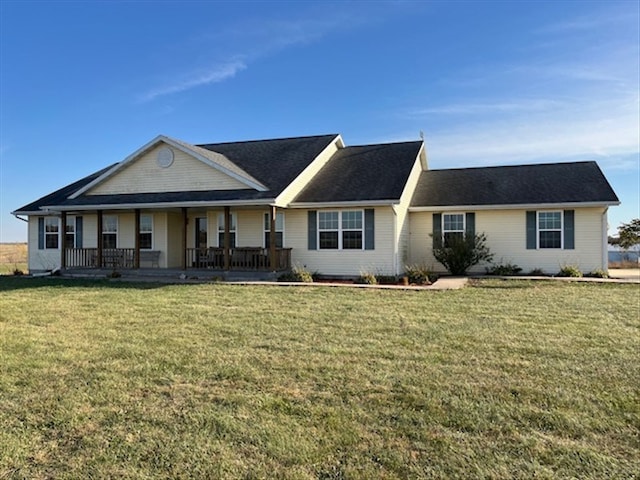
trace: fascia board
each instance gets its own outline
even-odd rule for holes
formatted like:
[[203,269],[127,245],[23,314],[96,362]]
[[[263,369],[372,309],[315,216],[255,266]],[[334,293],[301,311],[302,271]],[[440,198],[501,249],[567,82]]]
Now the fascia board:
[[621,203],[619,202],[575,202],[553,203],[516,204],[494,205],[465,205],[443,206],[430,206],[410,207],[408,212],[429,212],[452,211],[467,211],[490,210],[513,210],[555,208],[576,208],[605,207],[618,205]]

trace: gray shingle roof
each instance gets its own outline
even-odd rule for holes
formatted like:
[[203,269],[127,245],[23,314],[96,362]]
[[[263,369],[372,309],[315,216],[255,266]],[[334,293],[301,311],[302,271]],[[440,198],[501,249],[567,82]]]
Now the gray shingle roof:
[[410,206],[415,207],[486,205],[549,204],[558,203],[618,203],[618,198],[595,161],[580,162],[457,169],[433,170],[422,172]]
[[339,134],[326,135],[266,140],[196,145],[196,146],[222,154],[244,171],[258,180],[271,191],[271,197],[275,197],[280,194]]
[[293,203],[351,202],[359,201],[399,200],[422,145],[421,141],[408,142],[348,147],[338,151],[300,193],[295,199]]
[[68,196],[69,196],[94,180],[118,164],[112,164],[112,165],[91,174],[77,181],[51,193],[36,200],[18,209],[12,213],[20,214],[24,214],[28,212],[35,212],[39,211],[40,207],[52,205],[59,205],[65,202]]
[[[198,145],[192,145],[172,138],[171,140],[193,149],[206,156],[208,152],[218,152],[230,161],[222,166],[244,176],[248,174],[270,190],[262,192],[250,189],[220,191],[218,190],[109,195],[89,195],[83,194],[74,199],[67,198],[90,183],[116,165],[112,165],[54,192],[18,209],[14,213],[34,212],[45,206],[71,206],[164,203],[198,201],[211,201],[256,200],[274,198],[314,160],[338,135],[325,135],[266,140]],[[212,157],[213,161],[221,162],[219,157]]]

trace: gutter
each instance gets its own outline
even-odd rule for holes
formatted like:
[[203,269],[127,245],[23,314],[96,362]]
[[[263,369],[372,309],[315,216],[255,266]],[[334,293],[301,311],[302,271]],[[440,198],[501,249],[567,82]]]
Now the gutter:
[[349,207],[358,206],[362,207],[377,206],[388,206],[392,207],[399,204],[399,200],[374,200],[370,201],[358,201],[314,202],[295,202],[289,204],[289,208],[327,208],[347,206]]
[[11,213],[15,218],[24,222],[28,223],[28,219],[27,219],[20,217],[18,212],[11,212]]
[[502,210],[525,209],[551,209],[572,208],[583,207],[581,208],[598,207],[606,207],[620,205],[620,201],[616,202],[581,202],[547,203],[517,204],[510,204],[470,205],[423,206],[409,207],[409,212],[432,212],[455,211],[466,210],[470,211],[489,210]]

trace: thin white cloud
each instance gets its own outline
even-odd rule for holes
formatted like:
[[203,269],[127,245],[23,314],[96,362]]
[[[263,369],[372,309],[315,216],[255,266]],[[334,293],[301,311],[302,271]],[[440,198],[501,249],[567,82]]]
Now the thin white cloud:
[[[314,42],[335,31],[355,28],[370,21],[365,15],[356,16],[334,12],[330,17],[308,15],[303,19],[283,20],[272,20],[264,19],[244,21],[212,34],[207,33],[195,36],[185,41],[188,51],[209,52],[213,55],[228,60],[219,61],[211,68],[203,72],[195,71],[185,77],[179,78],[163,86],[151,89],[139,97],[140,101],[147,102],[163,96],[186,91],[198,87],[221,82],[235,77],[237,73],[247,68],[251,62],[277,53],[285,49]],[[177,56],[185,56],[179,51],[175,51]],[[208,60],[198,59],[200,63]],[[236,52],[231,54],[219,52]]]
[[201,71],[195,72],[187,76],[172,83],[150,90],[140,97],[140,100],[144,102],[150,101],[158,97],[188,90],[193,88],[211,84],[218,83],[233,77],[240,71],[245,69],[246,65],[241,61],[237,60],[217,65],[206,71]]
[[416,118],[428,116],[433,114],[454,115],[480,115],[496,113],[525,112],[530,112],[543,111],[561,106],[563,102],[545,99],[525,99],[513,101],[500,101],[481,103],[456,103],[445,105],[441,105],[408,111],[407,116]]

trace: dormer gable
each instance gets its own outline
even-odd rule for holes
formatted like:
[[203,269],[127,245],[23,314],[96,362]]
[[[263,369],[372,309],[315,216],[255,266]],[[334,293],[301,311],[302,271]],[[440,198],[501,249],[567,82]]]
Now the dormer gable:
[[267,187],[239,167],[222,154],[162,135],[160,135],[133,153],[87,185],[73,194],[70,198],[75,198],[81,195],[115,195],[119,194],[222,190],[240,190],[253,189],[259,191],[268,191]]

